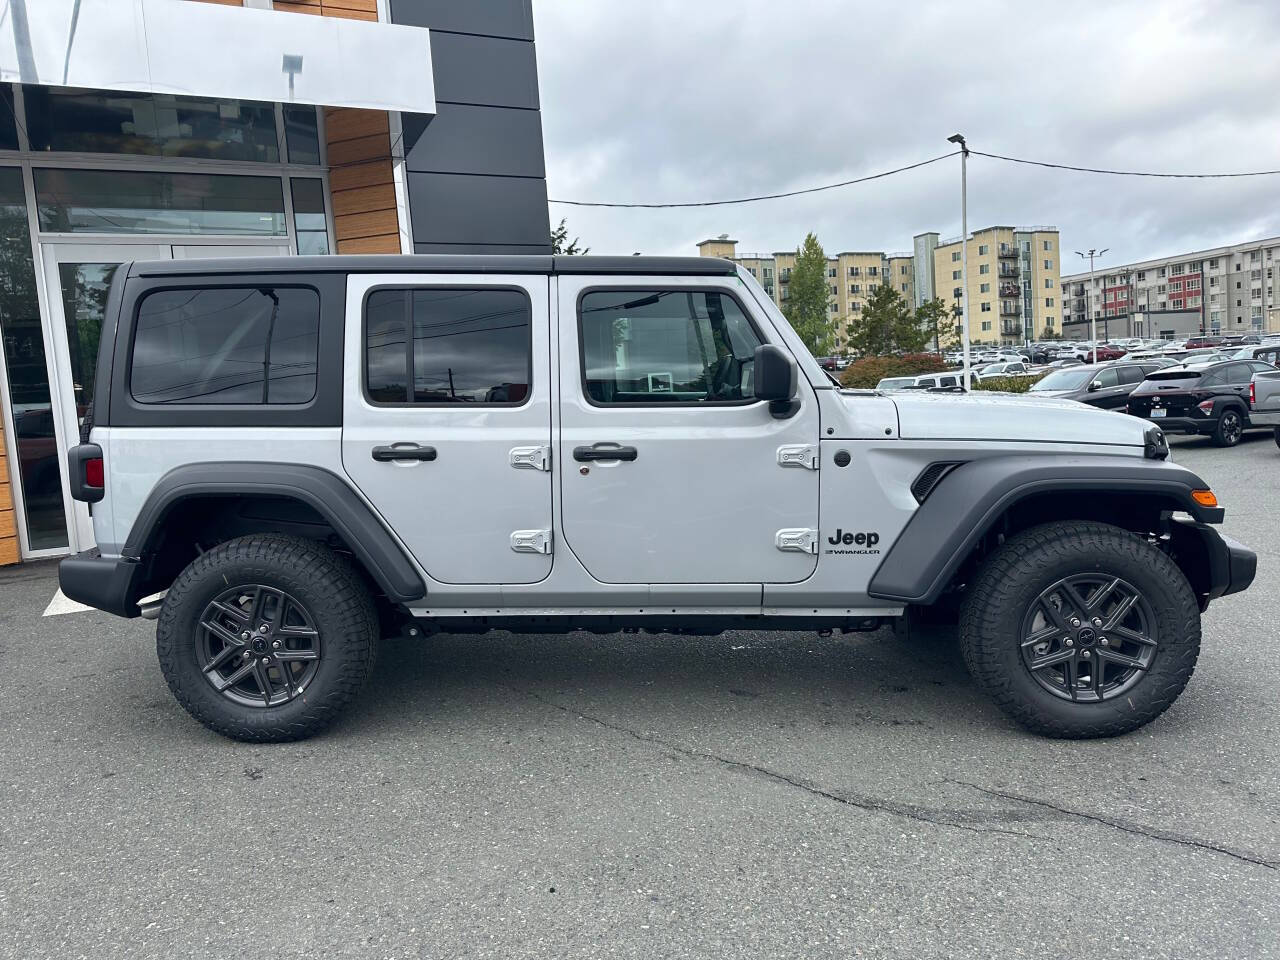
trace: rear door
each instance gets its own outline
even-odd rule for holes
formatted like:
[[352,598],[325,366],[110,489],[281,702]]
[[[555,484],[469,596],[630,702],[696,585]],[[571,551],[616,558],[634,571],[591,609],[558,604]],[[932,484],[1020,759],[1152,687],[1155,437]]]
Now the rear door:
[[547,277],[519,275],[352,275],[348,283],[342,460],[347,473],[433,578],[446,583],[532,583],[544,579],[551,571],[551,398]]
[[752,314],[745,289],[734,278],[560,276],[558,282],[561,388],[558,457],[563,486],[562,526],[567,545],[593,576],[606,583],[699,584],[753,584],[798,582],[813,573],[817,562],[819,413],[816,396],[803,375],[798,376],[799,406],[791,416],[777,419],[753,393],[753,353],[762,342],[783,343],[766,318]]

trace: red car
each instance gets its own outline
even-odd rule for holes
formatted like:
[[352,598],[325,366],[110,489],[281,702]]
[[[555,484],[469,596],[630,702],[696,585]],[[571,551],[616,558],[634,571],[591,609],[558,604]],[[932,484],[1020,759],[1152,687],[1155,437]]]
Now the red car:
[[[1102,362],[1116,360],[1126,356],[1125,350],[1101,344],[1096,347],[1096,362]],[[1080,347],[1075,354],[1087,363],[1094,362],[1094,348]]]
[[1188,339],[1185,345],[1184,349],[1190,350],[1215,347],[1223,345],[1225,341],[1222,336],[1198,336]]

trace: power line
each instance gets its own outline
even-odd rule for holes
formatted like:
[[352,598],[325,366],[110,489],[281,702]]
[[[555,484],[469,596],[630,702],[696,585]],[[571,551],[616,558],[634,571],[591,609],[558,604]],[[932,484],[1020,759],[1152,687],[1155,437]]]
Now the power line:
[[1280,170],[1270,170],[1224,173],[1172,173],[1120,170],[1069,165],[1006,156],[982,151],[970,148],[970,154],[1010,162],[1056,169],[1107,175],[1156,178],[1187,179],[1225,179],[1280,175]]
[[825,191],[875,180],[923,167],[956,155],[961,151],[953,151],[936,157],[890,170],[862,177],[831,184],[778,193],[726,200],[666,203],[616,203],[550,199],[548,203],[585,207],[636,208],[682,208],[724,206],[797,196]]

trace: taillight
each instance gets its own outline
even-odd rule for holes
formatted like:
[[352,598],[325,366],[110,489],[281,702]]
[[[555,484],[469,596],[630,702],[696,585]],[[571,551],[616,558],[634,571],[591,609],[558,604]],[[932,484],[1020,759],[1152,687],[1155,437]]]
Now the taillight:
[[1212,412],[1214,401],[1210,399],[1201,402],[1197,404],[1198,409],[1202,411],[1203,413],[1208,414]]
[[89,487],[101,488],[105,488],[104,466],[104,462],[102,458],[84,460],[84,484]]
[[1249,399],[1250,407],[1256,406],[1256,389],[1255,384],[1251,381],[1249,388]]

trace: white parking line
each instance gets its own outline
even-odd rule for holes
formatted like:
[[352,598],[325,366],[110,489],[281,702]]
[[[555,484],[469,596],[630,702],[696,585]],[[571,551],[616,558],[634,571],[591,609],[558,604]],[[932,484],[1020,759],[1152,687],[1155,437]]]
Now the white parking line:
[[42,616],[52,616],[89,611],[93,608],[71,600],[64,595],[59,588],[53,596]]

